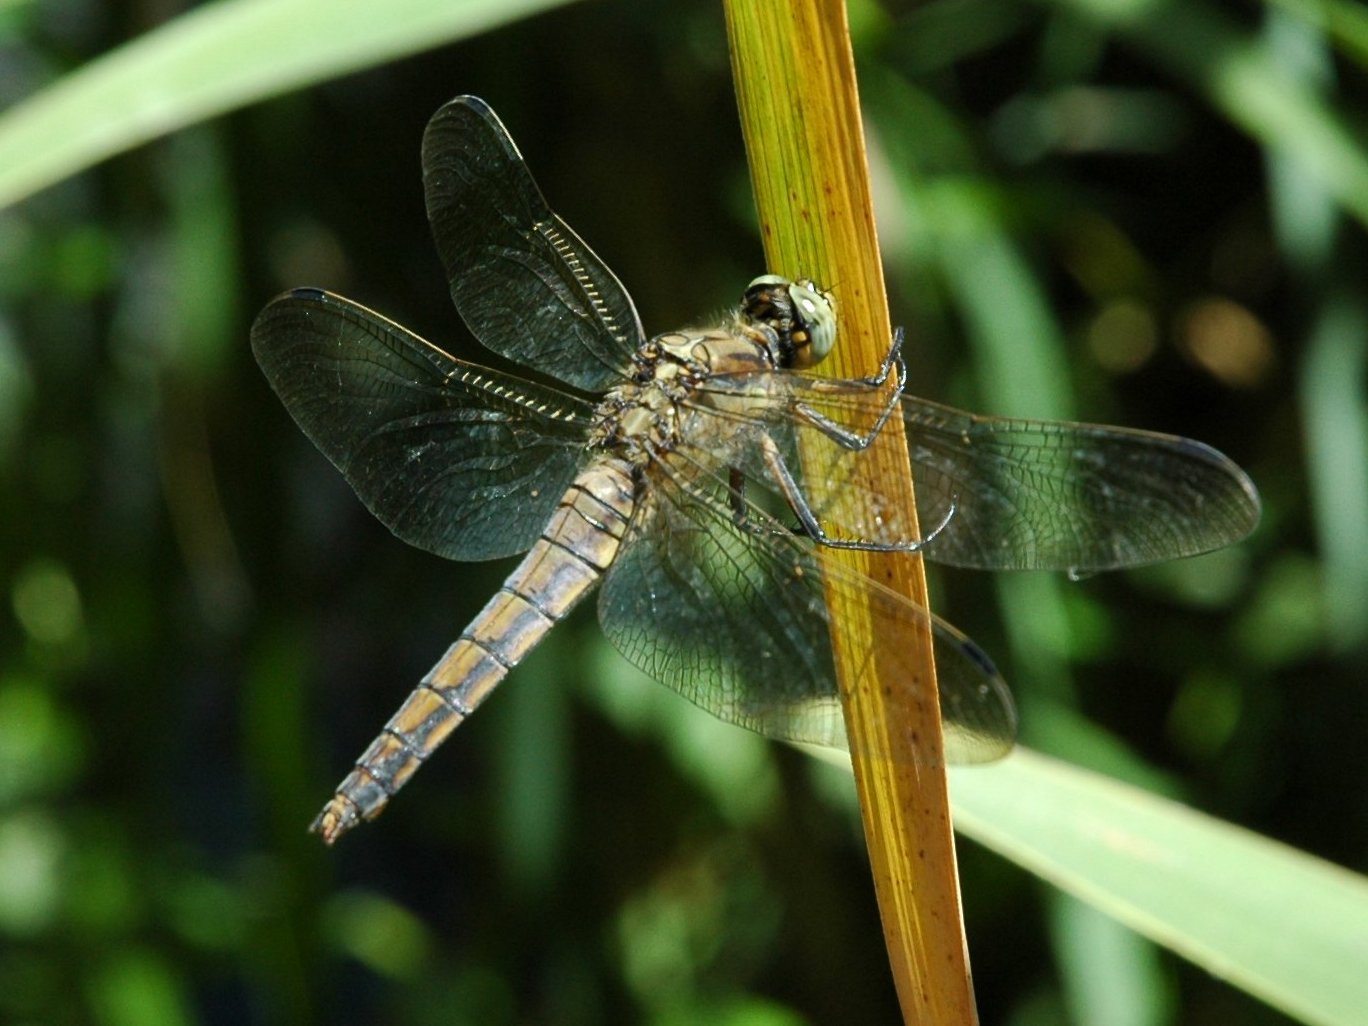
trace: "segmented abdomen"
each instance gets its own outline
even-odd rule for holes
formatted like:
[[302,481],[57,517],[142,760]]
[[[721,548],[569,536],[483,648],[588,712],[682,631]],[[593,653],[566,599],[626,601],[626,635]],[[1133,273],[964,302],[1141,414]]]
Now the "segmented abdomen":
[[603,459],[584,469],[569,487],[542,534],[504,584],[406,700],[359,759],[311,826],[329,844],[363,819],[373,819],[416,770],[533,647],[594,586],[615,557],[635,505],[631,466],[617,459]]

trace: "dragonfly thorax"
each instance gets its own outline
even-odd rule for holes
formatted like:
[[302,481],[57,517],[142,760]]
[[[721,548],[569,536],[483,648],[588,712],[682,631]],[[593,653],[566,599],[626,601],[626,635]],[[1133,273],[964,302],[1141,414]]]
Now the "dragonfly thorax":
[[653,339],[641,347],[635,358],[637,369],[633,379],[611,388],[599,403],[595,417],[595,425],[588,438],[590,447],[614,450],[636,463],[643,462],[650,454],[671,449],[678,436],[678,404],[691,392],[697,377],[696,370]]
[[773,327],[752,322],[739,312],[728,325],[710,329],[687,329],[656,336],[642,346],[635,356],[636,371],[631,380],[607,391],[597,410],[596,426],[589,439],[591,447],[614,449],[636,463],[671,450],[678,444],[682,408],[709,379],[721,375],[759,374],[775,370],[778,341]]

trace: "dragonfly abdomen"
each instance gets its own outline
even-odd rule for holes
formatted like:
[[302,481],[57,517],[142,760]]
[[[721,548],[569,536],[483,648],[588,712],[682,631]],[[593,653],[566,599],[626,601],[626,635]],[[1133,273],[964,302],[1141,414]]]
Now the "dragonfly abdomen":
[[427,758],[597,582],[615,557],[635,505],[631,467],[621,460],[607,459],[593,463],[576,477],[550,519],[544,532],[497,592],[407,699],[369,746],[311,826],[329,845],[362,819],[373,819]]

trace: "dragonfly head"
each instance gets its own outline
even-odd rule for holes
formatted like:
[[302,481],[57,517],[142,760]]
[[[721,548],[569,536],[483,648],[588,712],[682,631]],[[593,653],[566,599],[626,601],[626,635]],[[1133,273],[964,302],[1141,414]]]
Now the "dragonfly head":
[[831,295],[806,278],[794,281],[777,275],[761,275],[749,284],[742,298],[742,315],[751,321],[770,328],[777,337],[777,362],[783,368],[805,368],[820,362],[831,350],[836,338],[836,321],[834,301]]

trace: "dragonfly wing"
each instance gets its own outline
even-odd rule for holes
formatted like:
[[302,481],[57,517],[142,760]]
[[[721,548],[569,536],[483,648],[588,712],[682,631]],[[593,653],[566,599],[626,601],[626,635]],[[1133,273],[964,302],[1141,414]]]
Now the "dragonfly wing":
[[[652,483],[602,587],[598,608],[605,633],[630,662],[720,718],[777,738],[848,748],[833,666],[824,582],[810,542],[789,532],[757,509],[749,510],[752,526],[765,528],[763,535],[737,525],[726,503],[726,484],[694,467],[686,473],[655,465]],[[989,761],[1008,752],[1016,735],[1015,710],[1005,684],[984,653],[954,628],[933,617],[947,760],[960,763]],[[930,614],[861,575],[838,575],[838,586],[856,589],[904,630],[923,629]],[[910,651],[902,673],[895,652],[883,671],[915,702]],[[678,450],[669,459],[688,458]]]
[[922,525],[937,523],[953,504],[945,529],[926,547],[925,556],[939,562],[984,569],[1049,569],[1083,573],[1149,564],[1215,550],[1246,537],[1258,523],[1261,505],[1251,480],[1236,464],[1212,447],[1187,438],[1118,427],[976,416],[910,396],[902,401]]
[[516,147],[494,112],[480,99],[462,95],[443,106],[430,121],[423,140],[423,170],[428,214],[456,307],[471,331],[491,350],[585,390],[600,391],[627,376],[633,356],[644,337],[632,300],[612,272],[565,223],[550,210]]
[[296,289],[273,300],[258,317],[251,331],[253,352],[274,389],[303,431],[338,468],[368,508],[402,540],[445,557],[460,560],[489,559],[525,550],[534,542],[581,464],[590,408],[582,399],[458,360],[386,318],[340,296],[316,289]]
[[[919,527],[914,530],[900,510],[888,508],[881,496],[856,484],[863,453],[843,445],[799,411],[809,409],[858,433],[874,425],[887,403],[887,392],[858,382],[824,382],[781,372],[757,410],[795,474],[800,474],[799,448],[807,454],[810,480],[820,479],[822,487],[803,487],[805,497],[832,537],[896,545],[930,538],[922,554],[944,564],[991,570],[1063,570],[1080,574],[1158,562],[1206,552],[1236,542],[1253,530],[1260,516],[1259,497],[1249,477],[1222,453],[1188,438],[1111,426],[977,416],[908,395],[900,403],[914,477]],[[709,381],[708,392],[735,396],[757,391],[754,381],[739,375]],[[738,454],[752,480],[766,480],[769,471],[755,452]],[[839,515],[823,496],[842,499]]]

